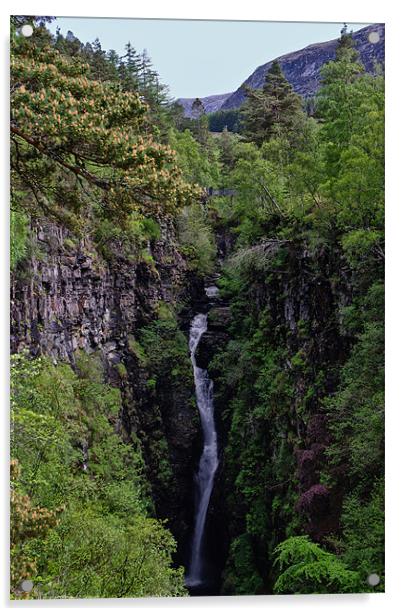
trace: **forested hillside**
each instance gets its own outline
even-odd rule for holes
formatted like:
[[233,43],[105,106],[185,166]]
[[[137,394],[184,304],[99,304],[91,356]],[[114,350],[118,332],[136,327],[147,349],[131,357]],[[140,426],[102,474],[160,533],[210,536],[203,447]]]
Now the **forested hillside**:
[[[203,590],[226,594],[363,592],[384,591],[384,418],[384,81],[382,67],[367,75],[346,29],[340,35],[334,60],[323,65],[315,109],[306,109],[276,62],[271,66],[262,89],[249,90],[234,130],[212,133],[202,107],[190,120],[170,97],[147,54],[127,43],[123,57],[100,45],[80,42],[73,34],[52,36],[46,27],[49,17],[11,19],[11,577],[11,598],[133,597],[197,595],[185,582],[194,524],[194,479],[203,445],[188,345],[189,323],[198,312],[208,312],[209,329],[200,341],[196,360],[213,378],[219,461],[208,512],[204,545],[214,572]],[[32,38],[22,37],[19,29],[29,19],[35,28]],[[220,295],[212,300],[203,287],[213,281]],[[380,583],[371,587],[366,580],[374,572]],[[31,592],[20,586],[25,579],[34,582]]]

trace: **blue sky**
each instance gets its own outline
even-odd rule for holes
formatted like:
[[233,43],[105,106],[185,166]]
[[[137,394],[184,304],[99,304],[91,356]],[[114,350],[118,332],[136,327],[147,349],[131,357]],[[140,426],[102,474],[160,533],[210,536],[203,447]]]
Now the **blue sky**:
[[[99,38],[104,49],[114,49],[122,56],[125,45],[129,40],[138,51],[146,48],[163,83],[168,84],[172,97],[201,97],[233,91],[260,65],[283,54],[300,49],[312,43],[338,38],[342,23],[259,22],[184,20],[88,18],[59,18],[49,27],[54,33],[58,25],[64,35],[69,29],[84,43]],[[350,29],[355,31],[368,24],[349,24]]]

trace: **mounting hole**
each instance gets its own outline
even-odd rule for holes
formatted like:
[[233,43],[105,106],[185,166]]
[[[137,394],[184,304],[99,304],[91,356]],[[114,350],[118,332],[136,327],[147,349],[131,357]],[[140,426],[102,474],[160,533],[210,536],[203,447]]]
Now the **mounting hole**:
[[380,578],[378,574],[374,573],[373,573],[368,576],[367,581],[368,584],[373,587],[377,586],[380,582]]
[[378,32],[376,31],[372,31],[374,32],[369,33],[368,38],[369,42],[373,44],[375,44],[379,42],[380,40],[380,36]]
[[24,592],[28,592],[32,591],[33,587],[33,582],[30,580],[24,580],[21,584],[21,588]]
[[22,35],[26,37],[28,37],[32,36],[33,32],[33,28],[32,25],[28,24],[26,24],[22,26],[21,31]]

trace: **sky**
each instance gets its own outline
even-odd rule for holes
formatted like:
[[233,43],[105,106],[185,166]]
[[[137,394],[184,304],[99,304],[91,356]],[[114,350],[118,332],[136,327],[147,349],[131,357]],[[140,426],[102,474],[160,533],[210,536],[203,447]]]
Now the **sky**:
[[[125,44],[130,41],[137,51],[147,50],[160,77],[161,82],[169,86],[170,93],[173,98],[200,97],[231,92],[237,89],[241,84],[258,66],[286,53],[300,49],[310,44],[338,38],[342,24],[334,23],[273,22],[139,19],[87,18],[58,17],[49,27],[53,33],[59,26],[63,35],[70,29],[84,44],[99,39],[104,50],[114,49],[123,56]],[[349,28],[355,31],[369,24],[349,24]]]

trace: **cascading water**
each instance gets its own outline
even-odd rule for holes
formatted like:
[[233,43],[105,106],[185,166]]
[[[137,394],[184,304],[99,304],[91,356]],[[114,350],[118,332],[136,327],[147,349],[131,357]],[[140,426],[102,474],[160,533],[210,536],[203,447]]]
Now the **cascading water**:
[[198,471],[195,476],[195,485],[198,496],[195,513],[195,523],[189,567],[185,583],[189,587],[195,587],[203,584],[203,568],[202,547],[207,513],[213,486],[215,474],[218,467],[218,457],[217,436],[214,419],[213,392],[213,382],[209,378],[207,370],[197,367],[195,353],[202,336],[207,330],[207,314],[198,314],[193,319],[190,327],[189,346],[193,368],[196,394],[196,399],[201,421],[204,443]]

